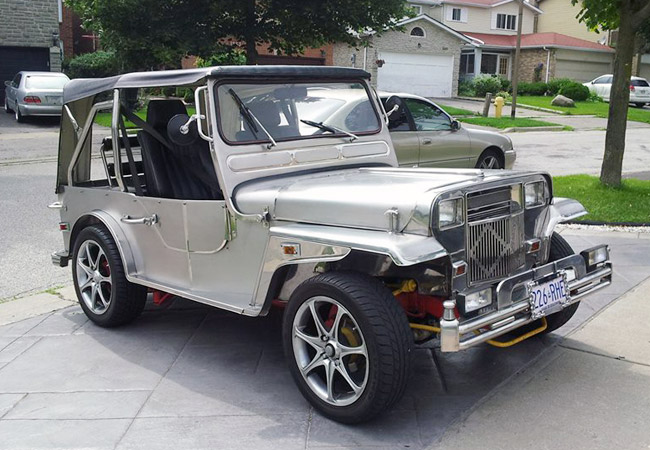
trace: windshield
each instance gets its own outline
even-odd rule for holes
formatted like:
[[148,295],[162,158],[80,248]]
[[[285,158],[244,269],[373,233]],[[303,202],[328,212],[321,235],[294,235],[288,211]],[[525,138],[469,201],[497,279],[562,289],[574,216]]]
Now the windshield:
[[63,89],[64,85],[70,80],[64,76],[27,76],[25,83],[25,88],[30,89]]
[[248,143],[257,141],[268,142],[269,139],[263,128],[277,141],[289,140],[298,138],[330,136],[334,135],[344,137],[354,134],[365,134],[379,132],[380,122],[363,83],[347,82],[332,83],[236,84],[221,84],[217,90],[220,130],[225,140],[231,143]]

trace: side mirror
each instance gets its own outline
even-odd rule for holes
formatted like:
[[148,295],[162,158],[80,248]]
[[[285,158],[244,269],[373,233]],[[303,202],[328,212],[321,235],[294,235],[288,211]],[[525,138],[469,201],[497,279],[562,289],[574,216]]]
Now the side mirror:
[[4,81],[4,85],[7,87],[11,85],[11,81]]
[[199,135],[197,126],[194,115],[191,119],[187,114],[177,114],[170,119],[167,125],[167,132],[170,140],[175,144],[181,146],[187,146],[192,144],[197,141]]
[[399,96],[393,95],[388,98],[386,102],[385,107],[389,120],[396,120],[401,116],[404,106],[403,100]]
[[453,131],[457,131],[461,129],[461,123],[457,120],[453,119],[451,123],[451,130]]

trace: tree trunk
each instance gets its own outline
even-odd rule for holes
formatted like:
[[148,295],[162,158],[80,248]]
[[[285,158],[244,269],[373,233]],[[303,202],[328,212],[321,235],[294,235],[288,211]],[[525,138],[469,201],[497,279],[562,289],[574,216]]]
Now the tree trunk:
[[257,55],[255,33],[256,23],[255,4],[256,0],[246,0],[246,28],[244,31],[244,36],[246,43],[246,65],[257,65]]
[[617,186],[621,185],[623,156],[624,155],[628,108],[630,95],[629,87],[635,46],[635,31],[632,25],[632,12],[622,5],[619,10],[620,14],[620,24],[614,64],[613,81],[610,96],[609,111],[604,154],[600,177],[602,183],[609,186]]

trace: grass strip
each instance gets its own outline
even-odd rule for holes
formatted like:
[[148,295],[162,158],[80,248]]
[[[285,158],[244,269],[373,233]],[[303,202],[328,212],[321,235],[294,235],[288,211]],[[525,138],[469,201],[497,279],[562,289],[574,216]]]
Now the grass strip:
[[650,181],[634,179],[624,179],[621,187],[615,188],[607,187],[601,184],[598,177],[587,175],[570,175],[553,177],[554,195],[560,197],[568,197],[580,201],[590,214],[577,219],[582,220],[612,223],[650,223]]

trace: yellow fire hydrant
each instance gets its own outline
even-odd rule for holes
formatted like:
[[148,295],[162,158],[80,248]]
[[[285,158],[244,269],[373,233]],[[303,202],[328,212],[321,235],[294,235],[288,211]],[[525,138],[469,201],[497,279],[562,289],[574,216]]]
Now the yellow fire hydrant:
[[502,114],[502,112],[505,102],[504,98],[500,96],[497,96],[494,101],[495,107],[495,117],[497,118],[501,118]]

